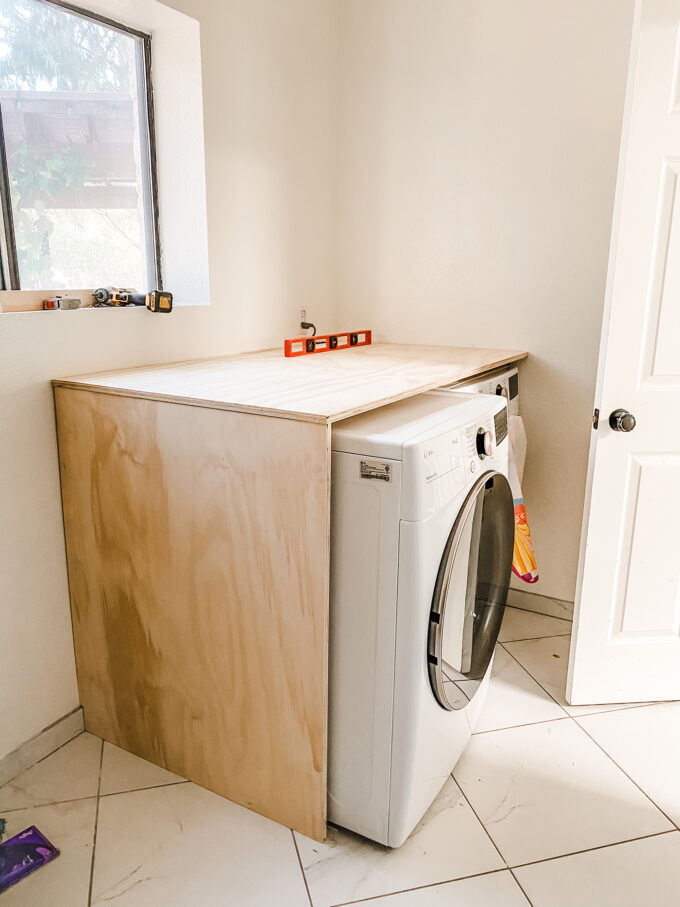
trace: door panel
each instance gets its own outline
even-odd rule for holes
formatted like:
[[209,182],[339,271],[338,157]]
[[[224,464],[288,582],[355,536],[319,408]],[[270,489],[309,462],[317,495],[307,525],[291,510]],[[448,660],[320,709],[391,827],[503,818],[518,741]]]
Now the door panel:
[[[661,185],[658,206],[659,212],[649,284],[648,321],[642,352],[641,382],[661,378],[673,378],[672,385],[680,381],[680,307],[676,304],[680,295],[680,194],[678,190],[678,175],[680,171],[680,160],[666,161],[662,163]],[[668,384],[667,380],[653,383]]]
[[[680,179],[680,0],[643,0],[637,4],[622,141],[596,399],[601,416],[592,440],[567,695],[572,704],[680,699]],[[637,418],[633,431],[614,430],[609,423],[609,413],[623,407]]]
[[629,500],[623,534],[624,547],[629,548],[630,556],[621,551],[621,589],[613,631],[614,638],[623,636],[629,639],[637,635],[678,635],[678,598],[680,566],[680,455],[648,454],[633,454],[630,459],[627,495]]

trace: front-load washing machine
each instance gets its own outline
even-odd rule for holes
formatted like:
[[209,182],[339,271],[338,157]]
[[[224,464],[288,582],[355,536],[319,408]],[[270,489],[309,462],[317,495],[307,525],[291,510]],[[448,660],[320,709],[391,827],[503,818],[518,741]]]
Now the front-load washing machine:
[[444,784],[466,744],[482,706],[490,674],[494,648],[503,615],[512,563],[514,525],[513,502],[507,479],[508,453],[507,405],[504,396],[453,394],[424,394],[336,423],[332,436],[331,575],[329,654],[329,717],[328,820],[393,848],[404,842]]

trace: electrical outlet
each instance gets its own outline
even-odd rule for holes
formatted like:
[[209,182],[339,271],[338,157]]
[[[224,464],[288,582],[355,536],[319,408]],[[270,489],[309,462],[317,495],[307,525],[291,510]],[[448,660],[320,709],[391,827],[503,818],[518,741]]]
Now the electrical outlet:
[[306,308],[300,308],[298,311],[298,317],[297,322],[295,326],[295,335],[306,335],[308,332],[301,327],[301,323],[307,321],[307,313]]

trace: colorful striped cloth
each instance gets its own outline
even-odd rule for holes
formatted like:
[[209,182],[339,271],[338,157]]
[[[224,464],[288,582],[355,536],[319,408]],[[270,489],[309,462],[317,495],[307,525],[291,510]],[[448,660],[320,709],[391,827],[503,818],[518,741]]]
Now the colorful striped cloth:
[[515,532],[512,570],[519,578],[528,583],[535,583],[539,580],[532,538],[525,507],[521,485],[526,447],[526,438],[521,416],[510,416],[509,472],[509,482],[513,496],[515,523]]

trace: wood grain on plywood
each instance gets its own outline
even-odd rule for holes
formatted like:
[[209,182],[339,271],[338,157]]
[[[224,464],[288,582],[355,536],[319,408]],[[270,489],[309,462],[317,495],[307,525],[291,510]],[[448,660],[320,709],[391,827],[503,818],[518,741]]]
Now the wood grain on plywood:
[[325,836],[329,481],[328,430],[327,426],[56,387],[55,391],[66,540],[79,688],[89,731],[218,793],[320,840]]
[[463,379],[526,357],[523,351],[379,343],[370,346],[288,359],[278,349],[213,359],[167,364],[55,380],[56,385],[88,388],[105,392],[285,417],[308,421],[331,422],[446,384]]

